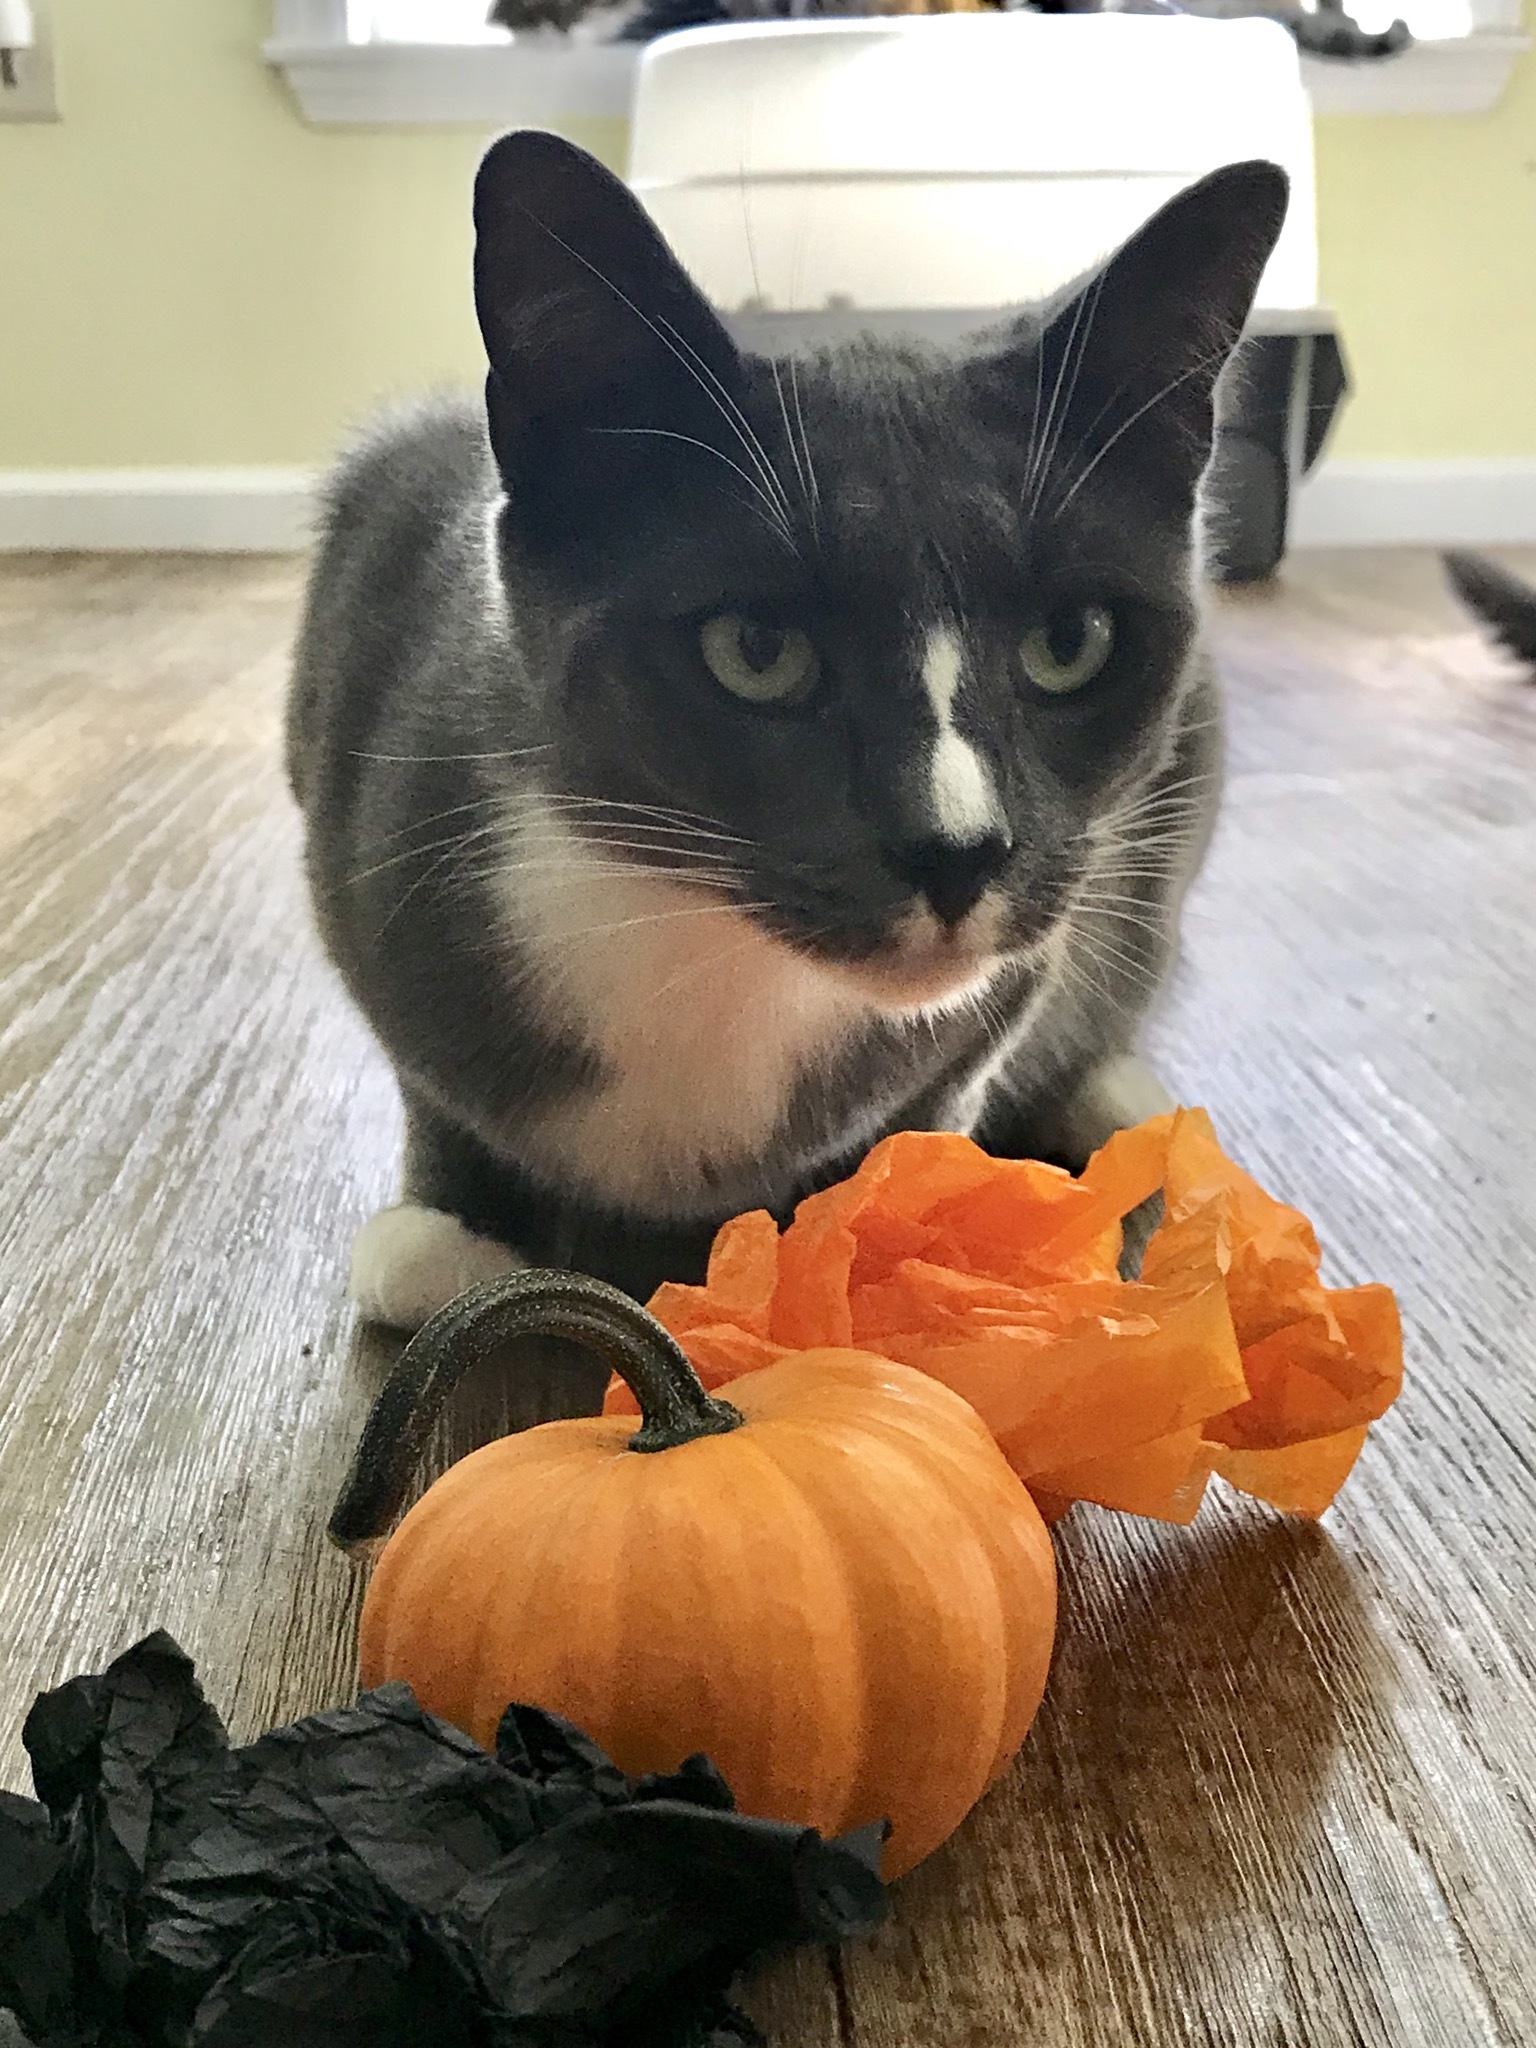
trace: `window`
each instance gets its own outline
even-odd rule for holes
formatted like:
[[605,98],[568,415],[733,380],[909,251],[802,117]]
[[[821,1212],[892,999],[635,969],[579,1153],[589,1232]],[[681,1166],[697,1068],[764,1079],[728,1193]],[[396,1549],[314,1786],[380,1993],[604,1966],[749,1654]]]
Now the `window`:
[[1363,29],[1377,33],[1389,26],[1394,18],[1402,18],[1418,40],[1437,40],[1470,34],[1474,27],[1474,0],[1402,0],[1395,6],[1391,0],[1357,0],[1352,12]]
[[346,33],[349,43],[439,43],[461,46],[470,44],[507,43],[511,39],[505,29],[487,24],[488,0],[346,0]]
[[545,31],[515,36],[485,23],[490,0],[276,0],[266,57],[285,72],[307,120],[321,124],[461,124],[489,131],[515,126],[561,126],[565,121],[627,118],[638,57],[637,46],[610,41],[617,14],[590,16],[571,37]]
[[[274,31],[266,55],[286,72],[307,119],[320,123],[459,123],[487,129],[627,116],[638,50],[609,40],[624,10],[614,7],[587,17],[569,37],[549,31],[513,34],[487,25],[488,0],[274,0]],[[1379,63],[1349,64],[1304,57],[1302,70],[1317,112],[1477,113],[1498,103],[1516,59],[1529,45],[1521,30],[1521,0],[1356,0],[1356,17],[1375,30],[1401,15],[1418,38],[1411,50]]]
[[1517,56],[1528,46],[1521,29],[1521,0],[1356,0],[1350,11],[1365,29],[1382,31],[1396,18],[1403,19],[1416,38],[1414,46],[1400,56],[1377,63],[1343,64],[1304,57],[1303,70],[1316,112],[1469,113],[1486,111],[1500,99]]

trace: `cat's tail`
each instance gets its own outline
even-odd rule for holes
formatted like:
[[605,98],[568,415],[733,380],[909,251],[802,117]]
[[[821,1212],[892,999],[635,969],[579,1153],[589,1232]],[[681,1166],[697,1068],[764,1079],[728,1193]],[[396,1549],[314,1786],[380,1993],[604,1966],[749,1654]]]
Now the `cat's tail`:
[[1483,554],[1454,550],[1443,555],[1444,566],[1452,586],[1471,611],[1501,645],[1519,659],[1536,670],[1536,589]]

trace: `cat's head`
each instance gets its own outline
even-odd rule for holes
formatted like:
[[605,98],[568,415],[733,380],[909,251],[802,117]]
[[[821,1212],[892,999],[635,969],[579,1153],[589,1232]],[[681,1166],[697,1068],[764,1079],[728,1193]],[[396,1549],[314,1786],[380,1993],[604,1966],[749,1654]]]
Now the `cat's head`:
[[520,628],[548,685],[549,785],[613,852],[749,904],[753,919],[897,1009],[944,998],[1048,941],[1083,874],[1094,827],[1167,759],[1194,635],[1195,496],[1211,447],[1213,386],[1238,337],[1286,208],[1284,174],[1262,162],[1217,171],[1171,202],[1086,283],[958,356],[865,343],[793,363],[741,354],[631,195],[591,158],[550,136],[522,133],[492,148],[476,185],[476,297],[491,366],[486,393],[491,440],[507,492],[501,550]]

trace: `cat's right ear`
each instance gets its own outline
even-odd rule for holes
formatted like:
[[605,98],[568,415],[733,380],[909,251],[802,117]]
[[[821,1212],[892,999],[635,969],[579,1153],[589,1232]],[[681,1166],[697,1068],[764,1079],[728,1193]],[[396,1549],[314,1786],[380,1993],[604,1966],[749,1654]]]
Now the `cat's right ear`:
[[[1289,183],[1278,165],[1256,160],[1223,166],[1190,185],[1159,209],[1098,271],[1055,304],[1042,334],[1030,330],[982,371],[1011,381],[1017,418],[1027,433],[1032,476],[1058,468],[1065,472],[1055,485],[1047,476],[1032,489],[1032,501],[1049,511],[1069,504],[1107,456],[1134,466],[1186,515],[1211,452],[1216,380],[1240,340],[1263,272],[1285,220]],[[1033,394],[1033,410],[1022,416],[1021,395]]]
[[596,430],[665,438],[697,433],[741,385],[741,360],[720,322],[628,189],[590,155],[550,133],[523,131],[504,136],[487,152],[477,175],[474,200],[476,308],[489,362],[487,409],[492,445],[503,476],[513,491],[555,440]]

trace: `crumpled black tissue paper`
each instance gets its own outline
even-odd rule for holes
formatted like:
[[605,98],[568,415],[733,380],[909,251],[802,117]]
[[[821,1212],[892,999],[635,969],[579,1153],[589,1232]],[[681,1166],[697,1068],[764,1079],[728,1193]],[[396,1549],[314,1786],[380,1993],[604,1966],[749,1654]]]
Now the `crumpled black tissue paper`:
[[667,1777],[629,1778],[574,1726],[530,1706],[509,1705],[490,1756],[395,1684],[234,1749],[178,1644],[156,1632],[107,1667],[38,1697],[23,1728],[39,1801],[0,1792],[0,1999],[36,2048],[625,2048],[742,2048],[761,2039],[727,1997],[733,1977],[761,1955],[798,1942],[832,1942],[874,1930],[884,1916],[879,1827],[828,1843],[813,1831],[738,1815],[725,1780],[700,1756]]

